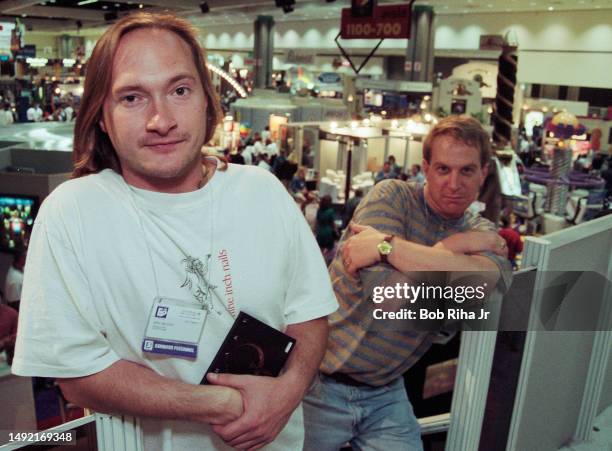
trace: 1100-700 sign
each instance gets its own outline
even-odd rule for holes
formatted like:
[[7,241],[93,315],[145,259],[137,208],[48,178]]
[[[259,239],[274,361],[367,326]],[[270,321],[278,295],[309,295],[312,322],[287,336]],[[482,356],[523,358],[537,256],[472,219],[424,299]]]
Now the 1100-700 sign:
[[346,28],[345,30],[347,34],[355,37],[370,38],[399,37],[402,32],[402,27],[400,23],[396,22],[380,22],[378,23],[352,23],[346,24]]

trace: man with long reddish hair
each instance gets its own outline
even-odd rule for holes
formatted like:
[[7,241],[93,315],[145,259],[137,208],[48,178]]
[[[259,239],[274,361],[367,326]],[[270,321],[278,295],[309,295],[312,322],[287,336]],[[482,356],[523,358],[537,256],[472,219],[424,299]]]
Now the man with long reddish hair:
[[[74,146],[74,179],[61,185],[44,201],[34,227],[25,274],[21,318],[13,371],[20,375],[55,377],[68,401],[98,411],[139,416],[146,450],[247,449],[301,450],[304,433],[300,403],[323,356],[327,337],[326,316],[337,308],[324,263],[306,222],[281,184],[270,174],[255,167],[226,165],[201,153],[202,145],[210,140],[219,119],[219,106],[194,29],[186,22],[173,16],[136,13],[120,20],[100,38],[89,61],[80,113],[76,123]],[[246,312],[298,340],[283,372],[278,378],[227,374],[208,375],[208,386],[199,384],[239,312]]]

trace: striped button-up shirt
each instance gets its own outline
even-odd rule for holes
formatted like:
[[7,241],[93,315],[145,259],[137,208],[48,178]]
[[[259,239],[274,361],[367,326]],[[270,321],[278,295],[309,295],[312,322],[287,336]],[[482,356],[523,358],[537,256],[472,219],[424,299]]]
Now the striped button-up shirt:
[[[363,283],[370,271],[395,271],[389,265],[377,265],[361,270],[358,278],[351,277],[346,272],[339,252],[330,267],[330,274],[340,309],[328,317],[330,328],[328,347],[320,369],[325,374],[343,373],[358,381],[374,386],[385,385],[400,376],[415,363],[430,347],[435,333],[393,328],[385,329],[376,324],[372,314],[373,305]],[[452,220],[443,219],[426,205],[422,185],[394,180],[389,180],[378,183],[356,210],[354,220],[358,224],[371,226],[381,232],[394,235],[409,241],[430,246],[453,234],[469,230],[495,231],[494,225],[482,217],[466,213],[463,217]],[[498,265],[501,275],[498,287],[503,290],[510,284],[511,270],[508,260],[492,253],[482,253]],[[349,234],[345,233],[341,240],[340,247]]]

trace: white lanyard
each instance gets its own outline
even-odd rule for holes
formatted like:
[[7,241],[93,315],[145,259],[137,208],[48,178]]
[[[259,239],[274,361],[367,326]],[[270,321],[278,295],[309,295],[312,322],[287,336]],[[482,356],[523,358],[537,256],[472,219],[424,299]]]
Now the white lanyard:
[[[162,227],[163,219],[159,217],[152,211],[148,211],[148,216],[152,219],[154,224],[185,257],[184,261],[188,275],[182,287],[187,286],[194,291],[193,296],[206,312],[215,311],[218,315],[222,315],[222,311],[214,309],[213,297],[218,301],[232,318],[235,319],[235,317],[223,301],[217,292],[216,287],[210,283],[212,268],[211,261],[214,239],[214,198],[212,178],[208,181],[208,190],[210,198],[210,235],[209,250],[206,263],[203,263],[199,258],[195,258],[189,255],[175,239]],[[142,217],[142,211],[135,199],[135,189],[126,182],[129,190],[129,198],[138,220],[139,226],[143,235],[154,279],[156,293],[156,297],[161,298],[160,293],[157,273],[152,255],[151,248],[147,239]],[[189,274],[195,275],[195,281],[189,278]],[[206,276],[207,271],[210,271],[208,279]],[[194,290],[193,284],[197,285]]]

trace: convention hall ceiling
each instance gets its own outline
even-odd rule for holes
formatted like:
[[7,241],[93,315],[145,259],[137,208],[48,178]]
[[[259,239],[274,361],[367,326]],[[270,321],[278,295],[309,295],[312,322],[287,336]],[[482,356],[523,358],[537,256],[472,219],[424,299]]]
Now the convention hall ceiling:
[[[188,18],[201,27],[223,24],[252,23],[258,15],[273,15],[276,21],[339,20],[340,9],[350,6],[350,0],[295,0],[293,11],[286,13],[280,8],[275,6],[275,0],[157,0],[146,0],[140,1],[124,0],[105,1],[97,0],[0,0],[0,20],[9,21],[19,18],[30,30],[43,31],[70,32],[79,28],[86,29],[103,27],[116,18],[135,10],[152,11],[169,11]],[[430,5],[434,7],[437,14],[458,14],[514,12],[543,12],[552,13],[565,10],[585,10],[612,9],[612,0],[417,0],[416,4]],[[378,4],[405,3],[395,0],[379,0]]]

